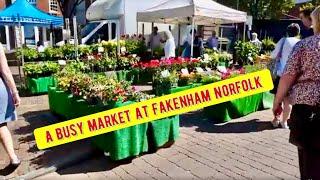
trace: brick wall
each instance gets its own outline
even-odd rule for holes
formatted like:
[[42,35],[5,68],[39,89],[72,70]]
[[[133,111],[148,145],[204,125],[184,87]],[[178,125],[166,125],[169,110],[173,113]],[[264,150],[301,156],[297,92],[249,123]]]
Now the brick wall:
[[38,0],[37,3],[37,8],[43,11],[48,12],[49,12],[49,0]]
[[2,0],[0,2],[0,10],[4,9],[6,6],[5,7],[5,2],[6,1]]
[[[37,8],[43,11],[48,12],[50,11],[50,0],[37,0]],[[58,16],[62,16],[60,9],[58,11]]]

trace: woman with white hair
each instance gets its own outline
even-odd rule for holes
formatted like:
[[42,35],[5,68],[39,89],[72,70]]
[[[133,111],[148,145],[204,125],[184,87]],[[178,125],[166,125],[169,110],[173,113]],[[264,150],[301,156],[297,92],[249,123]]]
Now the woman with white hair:
[[175,43],[172,33],[169,31],[165,31],[166,41],[164,48],[165,53],[165,57],[166,59],[171,58],[176,56],[175,53],[176,46]]
[[258,39],[258,34],[256,33],[252,33],[252,40],[250,42],[256,46],[257,46],[260,50],[262,46],[262,42]]

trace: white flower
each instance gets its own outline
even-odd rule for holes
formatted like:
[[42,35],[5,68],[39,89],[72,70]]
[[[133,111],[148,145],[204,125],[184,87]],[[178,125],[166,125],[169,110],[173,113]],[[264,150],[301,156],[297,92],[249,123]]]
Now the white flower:
[[64,60],[58,60],[58,64],[62,66],[66,65],[66,61]]
[[170,76],[170,72],[167,70],[165,70],[161,72],[161,76],[164,78],[169,77]]
[[126,47],[121,47],[120,51],[122,52],[120,53],[125,53],[126,51]]
[[104,52],[104,48],[102,47],[98,47],[98,52],[101,52],[99,53]]

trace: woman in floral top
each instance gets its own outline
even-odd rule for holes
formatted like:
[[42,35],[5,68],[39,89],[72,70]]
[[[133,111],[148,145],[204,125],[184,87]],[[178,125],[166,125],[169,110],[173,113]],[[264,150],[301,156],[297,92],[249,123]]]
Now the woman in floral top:
[[282,112],[281,103],[288,93],[292,102],[293,107],[290,119],[288,123],[291,131],[289,141],[298,147],[299,162],[301,177],[301,179],[320,179],[320,100],[320,6],[312,12],[312,19],[315,35],[305,39],[298,43],[291,54],[280,82],[274,103],[273,110],[275,116]]

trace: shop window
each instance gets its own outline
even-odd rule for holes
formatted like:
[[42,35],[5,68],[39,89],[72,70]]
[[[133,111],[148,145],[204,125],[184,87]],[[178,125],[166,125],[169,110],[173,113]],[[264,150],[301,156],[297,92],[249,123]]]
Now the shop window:
[[49,8],[51,14],[55,15],[58,14],[59,5],[58,4],[57,0],[51,0],[49,1],[50,5],[49,3],[50,10]]

